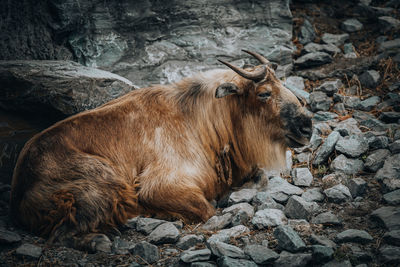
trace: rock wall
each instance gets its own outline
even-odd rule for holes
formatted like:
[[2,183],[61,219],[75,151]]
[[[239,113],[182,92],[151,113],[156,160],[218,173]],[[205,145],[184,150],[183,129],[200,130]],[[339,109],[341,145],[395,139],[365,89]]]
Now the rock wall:
[[104,1],[96,0],[51,0],[38,2],[30,0],[20,1],[11,1],[1,0],[0,51],[0,59],[12,60],[17,59],[72,59],[86,66],[96,67],[116,73],[129,79],[137,86],[143,86],[152,83],[166,83],[178,80],[197,71],[211,69],[217,66],[216,57],[225,57],[242,65],[249,62],[242,60],[243,56],[240,50],[244,48],[262,53],[271,60],[284,65],[291,64],[292,47],[291,43],[292,25],[289,0],[254,1],[244,0],[195,1],[176,0],[167,2],[154,0],[123,1],[111,0]]

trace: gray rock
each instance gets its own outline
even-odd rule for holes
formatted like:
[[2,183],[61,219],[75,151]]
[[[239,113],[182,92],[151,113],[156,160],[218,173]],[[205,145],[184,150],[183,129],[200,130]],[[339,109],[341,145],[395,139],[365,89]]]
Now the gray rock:
[[18,242],[22,241],[21,240],[21,236],[16,233],[9,231],[6,230],[0,227],[0,244],[10,244]]
[[294,61],[294,65],[300,68],[306,68],[318,66],[332,62],[332,58],[328,53],[322,52],[314,52],[303,55],[296,60]]
[[324,189],[324,193],[327,197],[330,202],[339,203],[341,203],[352,199],[351,194],[348,188],[345,186],[341,184],[339,184],[325,190]]
[[311,222],[315,224],[334,225],[342,225],[341,219],[340,221],[337,216],[330,211],[329,211],[327,212],[326,212],[319,214],[313,218],[312,218]]
[[362,122],[361,120],[360,125],[370,129],[374,131],[386,131],[388,128],[388,126],[379,120],[377,119],[368,119],[363,121]]
[[383,195],[383,199],[386,200],[384,201],[390,205],[395,205],[393,206],[400,205],[400,189],[393,191],[389,193],[387,193]]
[[304,79],[302,77],[298,76],[290,76],[285,80],[284,85],[287,88],[298,98],[301,100],[303,99],[308,103],[310,102],[309,95],[309,93],[303,89],[305,89],[304,83]]
[[344,31],[349,32],[355,32],[361,30],[363,28],[363,24],[359,21],[356,19],[348,19],[341,23],[341,27]]
[[350,261],[348,260],[340,261],[335,259],[321,266],[324,267],[352,267],[352,265]]
[[149,242],[156,244],[172,243],[176,243],[178,241],[179,237],[179,230],[172,223],[168,222],[167,222],[160,225],[153,230],[148,237]]
[[389,150],[385,149],[379,149],[375,151],[366,158],[364,166],[366,170],[370,171],[371,172],[375,172],[383,166],[386,159],[390,154]]
[[183,250],[186,250],[194,246],[199,243],[201,243],[204,241],[204,237],[200,235],[189,234],[180,238],[178,242],[176,244],[177,247]]
[[303,267],[308,266],[312,259],[312,255],[307,253],[299,253],[293,254],[286,251],[282,251],[279,256],[280,256],[278,260],[276,260],[273,266],[276,267],[283,267],[281,266],[290,267]]
[[347,175],[344,174],[340,172],[333,172],[335,173],[328,174],[322,177],[322,186],[323,188],[327,188],[332,187],[339,184],[347,184]]
[[257,205],[257,210],[270,209],[278,209],[282,210],[285,208],[280,204],[276,203],[274,199],[272,197],[270,193],[266,192],[258,192],[256,196],[254,197],[253,201],[253,205]]
[[242,259],[246,258],[245,254],[243,250],[235,246],[227,244],[223,242],[216,241],[209,243],[209,244],[212,254],[218,257],[221,257],[226,256],[232,258],[238,258]]
[[370,111],[376,107],[376,106],[380,101],[380,97],[376,96],[372,96],[360,102],[358,106],[356,106],[357,109],[365,111]]
[[339,88],[343,86],[343,85],[340,79],[334,79],[336,80],[327,81],[323,83],[318,87],[314,90],[319,91],[321,91],[325,93],[329,96],[333,96],[334,94],[338,92]]
[[389,140],[387,136],[381,136],[371,135],[367,140],[369,147],[371,150],[376,149],[380,149],[387,148],[389,144]]
[[112,245],[111,250],[113,253],[121,255],[125,255],[129,253],[129,249],[133,248],[135,244],[132,242],[122,239],[118,236],[116,236],[113,241]]
[[271,178],[269,182],[268,187],[266,192],[270,194],[273,198],[275,200],[282,203],[287,201],[290,196],[293,195],[300,195],[304,192],[303,191],[302,189],[289,183],[285,180],[280,177],[276,176],[272,178]]
[[362,133],[360,129],[358,127],[358,123],[354,118],[350,118],[336,124],[335,129],[335,131],[338,131],[342,136],[353,135],[358,135]]
[[288,218],[299,219],[309,219],[310,216],[319,211],[320,207],[319,206],[316,202],[309,202],[298,196],[293,196],[289,198],[288,202],[285,207],[285,211],[284,209],[285,214]]
[[354,53],[355,49],[352,43],[346,43],[345,45],[344,43],[343,50],[345,54],[349,54]]
[[323,111],[317,111],[312,119],[314,121],[330,121],[334,120],[339,116],[336,114],[331,112]]
[[360,243],[363,244],[368,243],[373,241],[373,240],[372,236],[365,231],[364,230],[352,229],[348,229],[338,234],[336,238],[337,242],[341,243],[348,242]]
[[239,212],[239,211],[243,211],[250,217],[252,217],[254,214],[254,207],[247,203],[237,203],[239,204],[235,204],[222,210],[222,214],[231,213],[231,214],[235,214]]
[[386,123],[395,123],[399,122],[400,118],[400,112],[381,112],[380,117],[379,115],[379,120],[380,120]]
[[278,209],[263,209],[265,210],[260,210],[256,212],[252,220],[252,224],[258,229],[262,229],[270,227],[284,224],[287,220],[286,216],[284,215],[283,211],[282,211]]
[[341,53],[341,49],[336,46],[332,44],[321,44],[313,43],[309,43],[303,47],[303,50],[307,53],[320,52],[324,52],[333,55]]
[[379,169],[374,178],[380,181],[386,179],[400,179],[400,169],[398,163],[399,165],[400,159],[400,154],[396,154],[389,157],[385,160],[384,165],[381,169]]
[[231,223],[233,216],[234,215],[230,213],[226,213],[221,216],[217,216],[217,215],[211,217],[202,227],[202,229],[210,231],[222,229],[226,227]]
[[362,86],[365,87],[372,89],[376,88],[378,85],[380,81],[380,73],[374,70],[368,70],[361,75],[359,76],[359,80]]
[[394,178],[386,178],[382,180],[380,180],[381,186],[381,191],[384,193],[391,192],[395,190],[400,189],[400,179]]
[[355,198],[364,194],[367,188],[367,183],[361,178],[353,178],[348,181],[347,186],[353,198]]
[[237,237],[245,233],[248,233],[250,230],[246,226],[242,225],[238,225],[233,227],[232,227],[228,229],[225,229],[218,231],[218,234],[228,236],[228,238],[235,237]]
[[32,244],[24,243],[16,249],[15,254],[16,252],[16,255],[30,258],[37,259],[42,255],[42,250],[44,250],[40,247]]
[[379,251],[381,258],[382,262],[392,264],[399,264],[400,262],[400,247],[396,246],[382,245],[384,246],[380,247]]
[[299,42],[304,45],[305,44],[312,42],[315,39],[316,35],[313,25],[306,19],[305,18],[303,24],[300,28],[299,38]]
[[320,111],[325,111],[329,110],[332,101],[330,98],[329,99],[325,93],[319,91],[315,91],[310,94],[310,105],[311,109],[313,112]]
[[322,202],[324,199],[325,198],[323,194],[322,195],[322,190],[319,188],[310,188],[312,189],[307,189],[301,196],[303,199],[309,202]]
[[313,244],[317,244],[319,245],[331,247],[335,249],[337,247],[336,243],[329,239],[323,236],[319,236],[314,234],[311,234],[310,238],[310,242]]
[[314,260],[319,263],[323,263],[332,259],[333,258],[334,250],[331,248],[333,247],[317,245],[313,245],[312,248],[312,255]]
[[221,257],[217,260],[217,262],[219,267],[257,267],[257,264],[252,261],[247,260],[243,259],[235,259],[225,256]]
[[328,122],[320,122],[318,123],[314,123],[313,125],[313,129],[318,131],[319,134],[325,135],[329,135],[332,131],[332,129]]
[[378,48],[378,51],[381,52],[385,52],[389,54],[394,53],[396,53],[400,47],[400,38],[396,38],[398,39],[395,39],[381,43]]
[[295,158],[299,163],[303,163],[306,162],[306,163],[310,162],[310,161],[312,157],[312,153],[310,152],[304,152],[300,153],[296,155],[295,154]]
[[325,141],[321,147],[316,151],[316,154],[313,161],[313,166],[317,166],[327,161],[328,158],[333,151],[336,144],[339,139],[340,135],[338,131],[333,131],[325,140]]
[[348,174],[355,174],[359,172],[364,168],[364,164],[362,160],[356,159],[347,158],[342,154],[341,154],[333,160],[330,166],[330,168],[334,171],[343,172],[341,173]]
[[256,189],[241,189],[241,190],[233,192],[230,196],[228,201],[228,205],[231,205],[236,204],[242,202],[250,202],[253,198],[256,195],[257,191]]
[[392,153],[393,154],[400,153],[400,140],[397,140],[395,141],[389,145],[389,148]]
[[349,256],[357,262],[370,262],[373,260],[373,256],[374,256],[369,250],[364,248],[365,247],[360,247],[360,246],[353,243],[348,244],[344,245],[347,246],[350,248],[351,252]]
[[358,108],[361,102],[360,98],[355,96],[344,96],[343,99],[344,106],[349,109],[354,109]]
[[146,262],[151,264],[159,260],[160,258],[159,252],[157,246],[156,246],[145,241],[140,241],[142,242],[137,243],[133,248],[129,250],[132,255],[135,256],[135,255],[139,256],[145,260]]
[[277,240],[278,244],[279,247],[285,250],[292,252],[297,252],[305,249],[306,247],[305,243],[303,241],[299,236],[290,226],[284,225],[279,225],[274,231],[274,236]]
[[371,219],[378,222],[381,225],[387,229],[391,231],[394,230],[400,230],[400,207],[392,207],[388,206],[390,207],[382,207],[376,210],[371,213]]
[[313,180],[313,177],[311,173],[308,168],[294,168],[292,172],[293,180],[295,185],[298,186],[310,186]]
[[186,250],[182,252],[180,258],[182,262],[189,263],[199,261],[205,261],[209,260],[211,256],[211,252],[210,250],[206,248],[207,249],[193,250]]
[[149,218],[138,217],[138,218],[136,221],[136,230],[147,235],[151,233],[156,227],[166,222],[167,221],[157,219]]
[[400,230],[392,230],[394,231],[390,231],[384,234],[383,239],[384,240],[386,244],[397,246],[400,246]]
[[272,250],[265,246],[261,245],[247,245],[244,250],[247,255],[255,262],[262,265],[270,264],[279,258],[279,254],[278,254]]
[[324,43],[328,44],[332,44],[336,46],[338,46],[343,45],[345,41],[349,39],[349,34],[346,33],[342,34],[336,34],[324,33],[321,38]]
[[335,146],[335,149],[340,152],[347,156],[355,158],[356,157],[358,157],[367,151],[369,147],[367,142],[364,138],[364,137],[356,135],[351,135],[338,140]]
[[321,144],[323,140],[323,139],[319,134],[317,130],[313,130],[313,131],[310,141],[310,147],[313,151],[317,149]]
[[70,61],[46,61],[44,60],[32,61],[2,61],[0,64],[0,81],[3,81],[2,95],[0,97],[0,105],[3,109],[10,110],[15,110],[33,113],[44,113],[52,112],[58,114],[71,115],[85,110],[92,109],[120,96],[125,94],[134,89],[132,83],[128,80],[118,75],[105,71],[93,68],[83,66],[77,63]]
[[190,266],[191,267],[216,267],[217,265],[213,262],[192,262]]
[[400,20],[394,18],[390,16],[380,16],[382,17],[378,17],[378,22],[380,27],[380,31],[383,33],[387,32],[387,31],[400,29]]
[[130,219],[129,218],[126,224],[124,225],[127,227],[131,229],[137,230],[136,229],[138,220],[143,217],[138,216]]

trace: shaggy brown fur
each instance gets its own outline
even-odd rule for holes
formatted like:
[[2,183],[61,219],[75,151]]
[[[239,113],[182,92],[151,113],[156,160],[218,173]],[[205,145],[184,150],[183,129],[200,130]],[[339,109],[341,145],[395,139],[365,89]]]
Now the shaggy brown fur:
[[[58,123],[35,136],[26,144],[19,157],[15,170],[12,183],[11,211],[14,219],[31,230],[43,235],[54,235],[59,228],[79,234],[101,232],[124,223],[130,218],[139,215],[171,216],[193,221],[205,221],[216,212],[209,201],[219,197],[231,187],[241,185],[244,177],[254,172],[257,167],[276,168],[283,164],[286,147],[284,123],[280,115],[280,108],[286,103],[292,103],[300,110],[300,102],[274,77],[273,70],[268,69],[266,79],[258,83],[244,78],[230,70],[217,70],[204,73],[168,86],[160,85],[133,91],[98,108],[75,115]],[[222,98],[215,98],[216,87],[225,82],[234,83],[241,91]],[[268,91],[272,94],[268,101],[260,101],[256,95]]]

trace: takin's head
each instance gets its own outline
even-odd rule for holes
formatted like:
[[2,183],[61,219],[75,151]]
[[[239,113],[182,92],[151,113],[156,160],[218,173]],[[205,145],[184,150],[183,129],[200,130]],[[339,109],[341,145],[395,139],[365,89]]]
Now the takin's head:
[[265,57],[253,52],[242,50],[254,57],[263,64],[252,68],[242,69],[222,60],[218,60],[237,73],[231,82],[221,84],[216,90],[215,96],[219,98],[231,95],[236,95],[240,105],[246,109],[248,113],[253,113],[255,117],[260,118],[264,125],[269,125],[269,131],[275,141],[282,143],[291,148],[300,147],[308,144],[312,133],[312,122],[310,117],[306,115],[300,102],[292,92],[282,85],[281,81],[276,78],[273,66]]

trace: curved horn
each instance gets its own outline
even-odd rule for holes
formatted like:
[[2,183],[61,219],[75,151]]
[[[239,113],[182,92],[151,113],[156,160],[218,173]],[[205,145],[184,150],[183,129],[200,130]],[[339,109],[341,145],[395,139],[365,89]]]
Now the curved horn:
[[258,82],[265,78],[266,72],[267,70],[265,66],[263,66],[257,70],[253,71],[247,71],[222,60],[218,59],[218,61],[227,66],[241,76],[247,79],[252,80],[256,82]]
[[242,49],[242,51],[251,55],[257,59],[259,61],[261,62],[259,63],[265,64],[265,65],[270,63],[271,62],[264,57],[257,53]]

